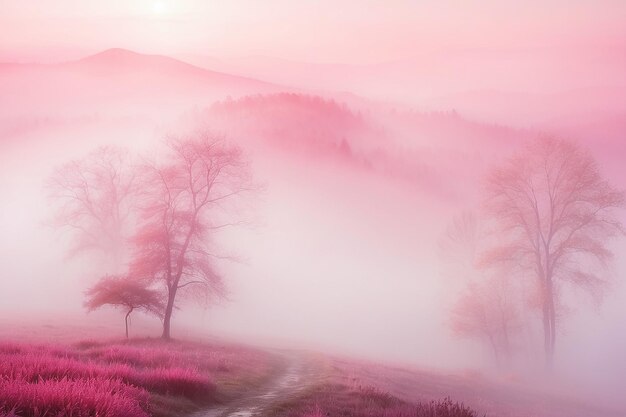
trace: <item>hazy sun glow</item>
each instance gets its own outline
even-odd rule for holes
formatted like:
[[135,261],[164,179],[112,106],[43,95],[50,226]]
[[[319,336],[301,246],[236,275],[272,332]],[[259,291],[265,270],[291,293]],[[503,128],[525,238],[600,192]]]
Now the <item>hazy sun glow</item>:
[[167,7],[164,1],[155,1],[152,5],[152,10],[153,14],[160,15],[164,15],[167,11]]

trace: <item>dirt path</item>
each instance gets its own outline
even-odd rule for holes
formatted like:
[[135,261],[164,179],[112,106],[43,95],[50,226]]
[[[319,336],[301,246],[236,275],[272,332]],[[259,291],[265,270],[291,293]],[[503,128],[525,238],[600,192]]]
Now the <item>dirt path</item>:
[[249,417],[262,416],[263,412],[276,403],[297,394],[311,385],[319,373],[317,361],[308,354],[295,352],[283,352],[279,354],[283,359],[280,372],[264,385],[254,390],[247,395],[230,403],[194,413],[189,417]]

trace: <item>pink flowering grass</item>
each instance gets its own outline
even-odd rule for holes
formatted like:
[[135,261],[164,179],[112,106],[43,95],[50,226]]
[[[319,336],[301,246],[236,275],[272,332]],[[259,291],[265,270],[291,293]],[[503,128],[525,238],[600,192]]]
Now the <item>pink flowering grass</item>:
[[13,380],[3,379],[0,383],[0,415],[14,415],[22,417],[38,417],[57,416],[72,417],[95,416],[118,417],[148,417],[146,411],[149,395],[145,390],[127,385],[118,380],[97,378],[74,380],[63,379],[59,380],[41,380],[33,383],[25,380]]
[[85,416],[112,417],[122,416],[133,417],[148,416],[153,395],[176,397],[200,404],[205,404],[213,400],[217,385],[208,369],[220,367],[210,348],[204,348],[207,352],[203,353],[201,345],[168,344],[156,343],[107,345],[94,343],[82,344],[73,347],[52,345],[36,345],[9,343],[0,343],[0,417],[16,415],[22,417],[81,417]]
[[64,379],[75,380],[96,378],[101,379],[118,379],[130,385],[141,387],[153,392],[185,396],[191,398],[198,398],[203,395],[210,395],[214,389],[214,384],[208,376],[200,374],[197,370],[190,368],[173,367],[149,369],[136,368],[127,364],[119,363],[109,364],[64,357],[29,352],[16,354],[0,354],[0,374],[10,379],[27,381],[33,383],[39,380],[55,380]]
[[238,373],[242,371],[252,371],[256,370],[265,371],[266,355],[254,350],[238,346],[207,345],[198,343],[170,344],[165,345],[149,340],[110,345],[90,343],[84,350],[85,355],[99,361],[110,363],[125,363],[136,367],[151,368],[181,366],[190,367],[213,374],[228,373]]

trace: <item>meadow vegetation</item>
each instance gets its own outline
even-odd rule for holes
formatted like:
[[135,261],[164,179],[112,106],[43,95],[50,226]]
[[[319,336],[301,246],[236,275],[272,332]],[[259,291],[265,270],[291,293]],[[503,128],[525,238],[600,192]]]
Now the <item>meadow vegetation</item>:
[[84,416],[126,417],[164,416],[182,412],[190,412],[223,400],[233,393],[227,388],[235,383],[243,387],[263,379],[269,368],[269,354],[237,346],[211,345],[187,342],[174,342],[166,343],[149,339],[104,343],[90,341],[64,346],[49,344],[45,345],[6,343],[0,345],[0,416],[38,417],[53,416],[79,417]]
[[333,378],[322,383],[317,384],[299,395],[275,406],[267,415],[273,417],[322,417],[331,416],[354,417],[478,417],[477,413],[460,403],[455,402],[448,398],[424,402],[412,403],[404,401],[381,389],[371,385],[346,385]]

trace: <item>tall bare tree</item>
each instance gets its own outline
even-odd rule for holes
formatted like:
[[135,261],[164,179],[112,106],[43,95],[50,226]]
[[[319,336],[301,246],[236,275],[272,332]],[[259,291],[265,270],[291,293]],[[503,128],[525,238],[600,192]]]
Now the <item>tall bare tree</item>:
[[616,216],[616,209],[623,207],[624,195],[612,187],[601,175],[594,159],[588,152],[567,141],[549,137],[542,137],[530,143],[520,152],[492,171],[487,179],[486,213],[494,219],[497,225],[497,243],[486,252],[483,260],[486,265],[496,266],[505,263],[514,264],[532,278],[537,299],[535,304],[541,308],[546,364],[551,367],[555,349],[557,318],[557,308],[560,301],[559,284],[570,284],[587,291],[599,298],[606,283],[605,268],[613,257],[608,245],[608,239],[623,233],[622,225]]
[[57,227],[69,229],[71,233],[72,243],[68,253],[71,256],[83,251],[99,251],[105,255],[114,269],[120,266],[126,242],[126,234],[130,228],[129,222],[131,217],[136,188],[136,177],[134,168],[130,163],[129,155],[126,151],[112,147],[102,147],[89,154],[83,159],[71,161],[56,169],[46,183],[50,198],[55,208],[53,223]]
[[477,260],[481,249],[484,244],[485,234],[484,228],[481,221],[474,211],[465,211],[454,217],[447,226],[445,231],[438,241],[439,257],[446,280],[452,283],[453,287],[459,288],[465,283],[475,279],[478,275],[482,275],[482,271],[477,270]]
[[216,230],[239,223],[233,216],[237,211],[227,206],[243,193],[252,189],[249,170],[240,149],[229,145],[211,133],[199,133],[189,136],[169,141],[169,155],[165,161],[152,163],[144,168],[141,184],[142,190],[140,220],[137,234],[133,239],[136,249],[131,261],[130,274],[137,279],[147,279],[164,286],[166,304],[163,317],[163,338],[170,339],[171,319],[180,293],[184,291],[199,294],[220,296],[224,294],[223,282],[215,267],[215,260],[218,256],[211,250],[211,240]]

